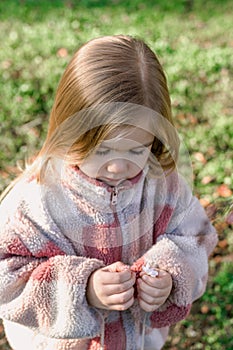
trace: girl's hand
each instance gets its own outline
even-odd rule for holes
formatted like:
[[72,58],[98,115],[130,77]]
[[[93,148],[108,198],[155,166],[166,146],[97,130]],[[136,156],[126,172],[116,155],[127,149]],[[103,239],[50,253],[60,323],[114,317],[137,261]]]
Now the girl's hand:
[[135,273],[131,272],[129,267],[125,265],[121,262],[117,262],[106,267],[99,269],[92,273],[90,277],[88,282],[86,295],[88,303],[92,306],[103,309],[123,311],[131,307],[134,302],[134,290],[133,286],[135,282]]
[[170,294],[172,287],[172,279],[169,273],[160,269],[157,277],[152,277],[143,272],[140,273],[140,278],[138,278],[137,283],[138,298],[139,304],[142,309],[147,312],[153,312],[162,305],[163,305],[166,300]]

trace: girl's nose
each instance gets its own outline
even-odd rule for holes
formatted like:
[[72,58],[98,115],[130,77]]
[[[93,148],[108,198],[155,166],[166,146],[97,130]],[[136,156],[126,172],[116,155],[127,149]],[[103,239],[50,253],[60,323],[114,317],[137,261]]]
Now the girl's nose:
[[107,167],[107,171],[110,173],[118,174],[121,173],[126,173],[128,168],[128,161],[124,159],[114,159],[109,162],[108,161]]

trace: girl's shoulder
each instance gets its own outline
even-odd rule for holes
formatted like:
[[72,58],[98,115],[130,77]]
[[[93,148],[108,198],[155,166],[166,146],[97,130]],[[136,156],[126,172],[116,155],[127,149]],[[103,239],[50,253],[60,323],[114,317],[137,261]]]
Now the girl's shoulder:
[[32,178],[22,177],[5,196],[0,204],[0,215],[1,221],[0,225],[4,224],[5,221],[16,214],[22,207],[24,211],[28,208],[32,207],[32,204],[36,202],[39,208],[39,206],[42,190],[42,186],[36,182],[36,180]]

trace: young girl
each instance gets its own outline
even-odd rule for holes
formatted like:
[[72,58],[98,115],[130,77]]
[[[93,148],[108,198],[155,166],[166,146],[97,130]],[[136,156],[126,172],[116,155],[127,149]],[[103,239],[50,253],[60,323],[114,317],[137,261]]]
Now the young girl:
[[112,350],[161,349],[166,339],[169,326],[185,318],[189,313],[192,303],[205,292],[208,270],[208,256],[216,245],[217,237],[201,206],[178,171],[177,158],[179,145],[178,138],[172,123],[170,99],[164,72],[156,56],[143,41],[126,36],[108,36],[93,40],[82,46],[76,53],[62,76],[51,113],[47,137],[42,149],[31,166],[7,190],[0,207],[0,315],[3,320],[7,337],[14,350],[69,350],[73,349],[88,350],[101,349]]

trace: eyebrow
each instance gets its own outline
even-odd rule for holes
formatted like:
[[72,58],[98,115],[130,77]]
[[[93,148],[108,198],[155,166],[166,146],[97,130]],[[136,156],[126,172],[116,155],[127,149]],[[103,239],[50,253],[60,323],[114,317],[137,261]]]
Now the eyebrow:
[[[148,143],[142,144],[140,146],[129,148],[132,149],[136,149],[144,147],[148,147],[152,145],[153,143],[153,141]],[[107,149],[112,150],[113,148],[107,146],[101,145],[100,144],[100,148],[103,148]]]

